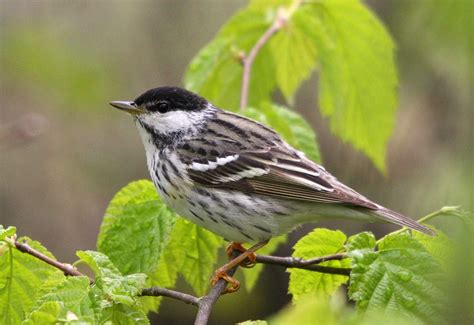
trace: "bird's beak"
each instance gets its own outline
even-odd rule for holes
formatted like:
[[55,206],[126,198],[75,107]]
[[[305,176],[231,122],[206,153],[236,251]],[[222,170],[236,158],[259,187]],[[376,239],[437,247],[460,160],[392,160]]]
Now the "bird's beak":
[[132,115],[139,115],[143,113],[144,111],[137,107],[137,105],[132,101],[113,101],[109,104],[116,108],[124,111]]

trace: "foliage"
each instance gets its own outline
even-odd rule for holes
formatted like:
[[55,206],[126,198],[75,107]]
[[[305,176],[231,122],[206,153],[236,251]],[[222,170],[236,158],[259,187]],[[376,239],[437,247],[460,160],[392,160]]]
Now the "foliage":
[[[348,277],[340,275],[327,274],[316,272],[310,272],[300,269],[288,269],[290,276],[289,291],[293,296],[293,301],[296,302],[309,293],[317,293],[322,296],[325,295],[332,295],[340,286],[348,281]],[[344,245],[347,237],[340,231],[333,231],[326,229],[315,229],[315,230],[299,240],[294,247],[293,257],[309,259],[315,257],[336,254],[344,251]],[[340,261],[336,260],[322,263],[319,265],[343,268],[349,267],[350,263],[348,259],[344,259]]]
[[[251,69],[249,103],[244,114],[270,126],[280,133],[287,142],[305,153],[312,160],[321,161],[315,133],[302,117],[285,106],[276,104],[273,96],[276,90],[282,93],[288,105],[293,105],[296,92],[316,69],[319,74],[319,107],[323,115],[329,118],[331,130],[344,141],[348,141],[368,155],[380,170],[384,170],[386,144],[393,128],[396,100],[397,77],[393,58],[394,44],[383,26],[367,8],[357,0],[287,1],[261,1],[255,0],[229,20],[212,41],[201,50],[189,65],[185,78],[186,87],[214,101],[216,105],[234,110],[238,108],[242,78],[242,61],[269,27],[280,19],[284,22],[258,53]],[[97,251],[77,251],[78,263],[87,265],[94,275],[93,281],[85,276],[67,277],[54,267],[16,249],[16,228],[0,226],[0,323],[5,324],[103,323],[148,324],[147,311],[158,311],[160,297],[140,297],[143,288],[153,286],[173,288],[180,275],[199,297],[206,294],[223,240],[212,233],[174,214],[158,196],[151,181],[141,180],[127,185],[114,196],[106,210],[97,241]],[[294,304],[269,319],[270,324],[307,323],[341,324],[412,323],[448,323],[456,309],[445,299],[450,295],[448,279],[450,274],[472,284],[474,272],[451,273],[459,258],[453,253],[455,249],[468,247],[473,237],[472,216],[456,208],[447,207],[424,218],[446,215],[459,217],[466,226],[466,234],[460,242],[437,230],[437,237],[432,237],[402,229],[377,240],[371,232],[364,232],[348,237],[340,231],[317,229],[300,239],[293,247],[293,260],[314,258],[336,254],[345,254],[343,258],[319,263],[320,267],[352,269],[349,276],[317,272],[289,267],[289,289]],[[30,35],[25,35],[17,44],[11,40],[6,46],[17,47],[20,61],[33,56],[41,70],[41,61],[69,56],[38,45]],[[246,289],[252,290],[262,271],[262,265],[244,272]],[[286,235],[274,239],[259,253],[270,254],[288,239]],[[53,259],[52,255],[39,243],[23,237],[18,242],[26,241],[31,247]],[[355,302],[355,308],[347,308],[340,295],[343,285],[348,283],[348,298]],[[31,55],[32,48],[41,48],[47,52]],[[56,80],[42,80],[45,85],[56,85]],[[67,61],[75,70],[83,64]],[[76,83],[82,86],[82,74],[78,72]],[[247,321],[242,324],[267,324],[262,321]],[[25,65],[25,73],[31,73],[32,69]]]
[[176,220],[174,213],[165,206],[158,197],[154,186],[148,181],[143,180],[130,183],[115,195],[107,209],[101,227],[97,243],[97,250],[107,255],[120,271],[126,274],[141,272],[148,274],[154,271]]
[[[0,323],[5,324],[17,324],[21,322],[26,312],[28,312],[38,297],[40,291],[47,279],[61,276],[61,272],[53,268],[39,260],[29,255],[23,253],[13,248],[8,239],[14,235],[14,226],[9,228],[0,230],[1,245],[4,246],[0,260]],[[31,247],[50,257],[54,257],[41,244],[28,238],[25,237],[17,239],[21,242],[26,240]]]
[[243,113],[248,117],[258,121],[266,125],[271,125],[275,131],[276,131],[291,145],[305,153],[312,161],[320,162],[321,159],[314,131],[306,121],[298,114],[284,107],[270,104],[262,104],[260,109],[249,108]]
[[288,20],[279,32],[264,45],[253,64],[250,85],[249,106],[260,108],[264,102],[271,102],[273,91],[279,89],[290,104],[298,87],[308,78],[313,69],[318,69],[320,75],[319,106],[323,115],[330,118],[331,130],[343,140],[351,143],[369,156],[380,170],[384,170],[386,145],[393,128],[396,99],[397,76],[393,57],[394,47],[393,42],[383,26],[369,10],[358,1],[346,0],[306,2],[296,7],[288,1],[261,2],[255,1],[232,17],[209,44],[201,50],[189,65],[185,78],[186,87],[201,94],[221,107],[235,110],[238,106],[242,79],[242,56],[246,55],[267,28],[282,14]]

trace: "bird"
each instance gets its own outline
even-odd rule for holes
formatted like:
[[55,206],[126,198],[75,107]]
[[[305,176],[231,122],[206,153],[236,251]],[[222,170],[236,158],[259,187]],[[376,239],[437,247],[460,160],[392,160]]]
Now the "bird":
[[[300,225],[324,219],[344,218],[367,222],[379,220],[410,228],[428,235],[435,235],[430,228],[372,201],[341,182],[323,167],[307,158],[304,153],[291,146],[274,130],[254,120],[219,108],[197,94],[182,88],[166,86],[148,90],[132,101],[111,101],[110,105],[131,115],[137,128],[145,148],[148,171],[159,195],[166,204],[179,215],[231,242],[227,250],[229,257],[235,248],[243,253],[232,259],[222,267],[216,270],[211,282],[215,285],[220,278],[228,282],[227,292],[237,291],[239,282],[226,273],[237,264],[249,266],[255,261],[255,251],[262,247],[273,237],[287,233]],[[241,243],[256,243],[246,251]]]

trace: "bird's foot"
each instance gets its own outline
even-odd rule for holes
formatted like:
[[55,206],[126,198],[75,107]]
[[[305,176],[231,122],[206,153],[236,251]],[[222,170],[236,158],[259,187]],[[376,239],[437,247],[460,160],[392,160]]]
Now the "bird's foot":
[[[240,287],[240,282],[228,274],[230,270],[239,265],[252,263],[255,264],[255,258],[256,258],[255,251],[266,245],[269,241],[263,241],[254,245],[247,250],[239,244],[232,242],[226,250],[227,254],[235,249],[234,248],[242,252],[241,254],[234,258],[233,258],[227,263],[218,269],[216,271],[214,275],[211,280],[211,285],[215,286],[221,278],[230,284],[222,293],[231,293],[237,291]],[[254,257],[250,257],[252,254]]]
[[224,280],[229,284],[226,288],[222,293],[222,294],[231,293],[237,291],[240,287],[240,282],[236,279],[228,275],[225,266],[223,266],[215,271],[215,273],[212,279],[211,280],[211,286],[215,286],[220,279]]
[[[230,261],[234,258],[233,254],[234,250],[236,250],[242,253],[242,254],[247,252],[246,248],[242,246],[242,244],[235,242],[230,242],[226,249],[226,253]],[[244,260],[239,264],[241,267],[250,268],[254,267],[256,264],[256,254],[252,252],[252,253],[248,254],[246,259]]]

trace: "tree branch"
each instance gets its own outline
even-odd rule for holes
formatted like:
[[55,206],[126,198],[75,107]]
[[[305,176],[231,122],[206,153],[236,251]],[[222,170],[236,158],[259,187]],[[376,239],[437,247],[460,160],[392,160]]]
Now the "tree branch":
[[[181,292],[169,289],[158,287],[154,287],[143,289],[140,296],[161,296],[176,299],[198,307],[198,310],[195,321],[195,325],[205,325],[208,321],[214,305],[225,290],[227,283],[224,279],[220,279],[207,295],[200,298]],[[264,255],[257,255],[256,260],[257,263],[277,265],[289,268],[297,268],[324,273],[333,274],[344,275],[348,276],[352,270],[348,268],[340,268],[317,265],[323,262],[334,260],[341,260],[348,257],[345,253],[335,254],[306,260],[304,259],[292,257],[283,257]],[[59,262],[47,256],[33,248],[24,242],[19,242],[12,238],[15,247],[20,251],[28,254],[43,261],[48,264],[60,270],[67,276],[86,276],[71,265]],[[233,276],[239,266],[237,266],[228,271],[228,276]],[[234,249],[233,256],[234,258],[242,253]]]
[[[195,319],[195,325],[207,325],[213,306],[221,295],[225,289],[227,285],[227,281],[220,279],[214,287],[210,291],[206,296],[200,298],[198,312]],[[227,273],[229,276],[233,276],[239,266],[235,266],[235,267],[228,271]],[[241,251],[233,250],[233,256],[234,258],[241,254]]]
[[243,66],[243,71],[241,92],[240,103],[240,110],[243,111],[247,107],[251,69],[256,56],[264,45],[268,42],[271,37],[283,27],[291,16],[298,8],[302,2],[301,0],[295,0],[291,6],[287,9],[282,7],[278,10],[276,17],[272,24],[264,33],[250,50],[247,56],[242,58]]
[[30,246],[26,243],[22,243],[15,240],[14,243],[15,247],[21,252],[26,253],[35,257],[56,268],[62,271],[65,275],[70,276],[86,276],[80,272],[73,266],[69,264],[59,262],[47,256],[36,250]]
[[162,296],[172,298],[183,301],[185,303],[197,306],[199,305],[200,299],[192,295],[191,295],[177,291],[159,287],[155,286],[154,287],[143,289],[140,295],[143,296]]

